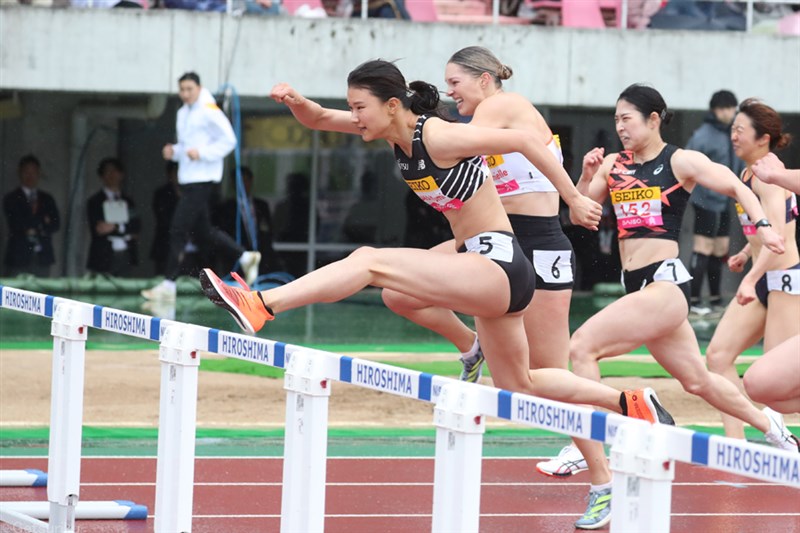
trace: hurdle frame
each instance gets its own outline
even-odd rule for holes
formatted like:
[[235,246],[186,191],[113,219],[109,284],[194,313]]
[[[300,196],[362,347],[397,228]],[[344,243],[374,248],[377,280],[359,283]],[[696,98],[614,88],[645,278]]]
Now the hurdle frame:
[[[10,523],[23,530],[34,532],[71,532],[75,530],[76,516],[106,519],[119,518],[120,510],[129,509],[122,515],[134,518],[146,518],[146,509],[131,502],[128,506],[116,501],[79,501],[81,450],[85,357],[85,347],[87,336],[88,310],[86,306],[76,302],[33,293],[26,293],[39,302],[39,309],[44,308],[42,315],[51,317],[51,335],[53,339],[51,384],[51,406],[48,463],[48,474],[39,475],[39,486],[46,484],[48,508],[44,514],[40,506],[46,502],[2,502],[4,507],[0,511],[0,521]],[[37,518],[28,515],[21,503],[37,504]]]
[[[182,431],[162,439],[162,415],[160,411],[158,466],[177,449],[183,455],[177,471],[157,476],[157,491],[179,490],[186,492],[173,519],[181,531],[191,531],[191,505],[193,470],[184,465],[194,461],[194,440],[196,417],[198,351],[206,351],[279,368],[286,368],[287,414],[281,530],[298,523],[308,525],[310,532],[324,529],[325,469],[330,381],[338,381],[435,404],[434,421],[437,431],[432,532],[438,532],[455,523],[465,531],[476,531],[479,523],[480,474],[457,478],[464,461],[480,462],[485,417],[489,416],[576,437],[612,444],[612,469],[615,473],[615,505],[612,509],[612,532],[638,530],[668,530],[672,477],[676,460],[800,488],[800,457],[787,451],[670,426],[652,426],[643,421],[477,384],[466,384],[449,378],[216,329],[207,328],[0,286],[0,307],[51,317],[54,308],[65,304],[92,327],[161,342],[162,404],[169,397],[170,420],[178,420]],[[476,499],[467,514],[448,503],[454,494]],[[170,532],[159,517],[167,504],[164,497],[156,502],[156,531]],[[36,310],[9,297],[13,295],[37,299]],[[749,468],[748,462],[730,459],[746,455],[761,468]],[[128,329],[133,320],[141,326],[133,332]],[[0,516],[16,518],[13,510]],[[297,509],[305,509],[306,517],[299,517]],[[85,340],[71,339],[85,348]],[[178,448],[191,439],[188,449]],[[306,476],[312,468],[317,475]]]

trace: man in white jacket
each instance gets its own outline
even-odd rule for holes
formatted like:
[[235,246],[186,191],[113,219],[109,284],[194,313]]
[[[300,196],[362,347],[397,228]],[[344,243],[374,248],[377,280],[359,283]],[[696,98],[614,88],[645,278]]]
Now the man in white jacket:
[[174,300],[176,293],[175,281],[179,274],[181,257],[186,245],[190,240],[203,253],[207,253],[212,244],[221,252],[238,259],[248,283],[253,283],[257,275],[260,253],[255,251],[247,251],[227,234],[212,225],[210,213],[218,194],[223,174],[224,158],[235,148],[237,141],[230,123],[225,115],[219,108],[210,92],[201,86],[199,76],[193,72],[188,72],[179,78],[179,95],[183,103],[177,114],[176,127],[178,144],[166,144],[162,151],[164,159],[178,162],[178,181],[180,194],[171,225],[169,250],[164,281],[151,289],[141,291],[144,297],[151,300]]

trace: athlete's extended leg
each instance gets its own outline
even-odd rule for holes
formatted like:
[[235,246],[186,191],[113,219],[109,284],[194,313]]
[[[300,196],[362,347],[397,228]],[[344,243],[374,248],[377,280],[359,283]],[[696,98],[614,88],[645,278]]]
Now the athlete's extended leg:
[[277,313],[314,303],[339,301],[370,285],[397,291],[435,306],[443,307],[474,316],[503,316],[507,311],[510,299],[510,290],[506,275],[498,265],[476,253],[446,254],[411,248],[382,248],[361,247],[346,258],[311,272],[293,282],[261,292],[264,301]]
[[795,335],[763,355],[748,369],[744,376],[744,386],[751,398],[755,401],[763,403],[779,412],[787,414],[800,412],[800,335]]
[[[706,361],[709,370],[722,376],[735,385],[739,390],[743,390],[739,375],[734,363],[736,358],[746,349],[754,344],[763,336],[766,317],[766,310],[760,302],[756,301],[743,306],[732,300],[728,306],[714,333],[706,351]],[[744,439],[744,424],[740,419],[723,413],[722,418],[726,436],[734,438]]]
[[397,314],[444,337],[449,341],[461,352],[467,352],[473,345],[476,333],[465,324],[461,320],[452,310],[439,307],[431,306],[426,301],[408,296],[398,291],[383,289],[382,298],[387,307]]
[[492,318],[476,317],[476,324],[495,386],[515,392],[520,392],[568,403],[587,404],[604,408],[621,414],[620,394],[617,390],[602,384],[581,378],[564,369],[548,369],[528,370],[526,357],[518,355],[520,348],[527,348],[520,314]]
[[600,377],[598,360],[627,353],[650,340],[664,335],[685,321],[687,313],[687,306],[683,295],[677,286],[666,282],[655,282],[639,291],[628,294],[610,304],[586,321],[572,336],[570,343],[570,356],[574,373],[598,381]]
[[769,419],[741,394],[736,386],[722,376],[708,371],[703,363],[695,333],[687,319],[677,328],[658,339],[653,339],[646,344],[650,352],[663,368],[680,382],[685,391],[700,397],[719,410],[746,422],[765,433],[771,429]]
[[[571,290],[550,291],[546,290],[537,290],[530,305],[524,314],[525,329],[528,337],[531,369],[550,368],[568,369],[569,347],[569,308],[572,294]],[[602,485],[611,482],[611,474],[606,457],[603,444],[595,441],[579,439],[572,439],[575,445],[587,463],[591,484]],[[546,328],[541,326],[546,323]]]

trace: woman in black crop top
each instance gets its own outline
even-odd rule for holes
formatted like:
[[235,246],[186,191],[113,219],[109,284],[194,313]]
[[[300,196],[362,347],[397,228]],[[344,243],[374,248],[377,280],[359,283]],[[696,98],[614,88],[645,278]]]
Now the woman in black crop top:
[[[747,165],[742,178],[758,197],[773,227],[785,240],[785,253],[777,255],[762,247],[759,241],[752,233],[752,222],[742,216],[742,227],[748,242],[744,250],[732,256],[729,261],[730,270],[741,272],[751,254],[753,259],[752,267],[741,282],[736,299],[729,304],[709,344],[706,354],[708,368],[740,387],[740,379],[734,364],[736,357],[763,337],[763,347],[765,353],[800,333],[800,258],[795,238],[796,224],[796,198],[794,193],[782,187],[765,183],[753,174],[754,163],[774,150],[780,150],[789,144],[790,136],[782,131],[782,118],[773,108],[753,99],[748,99],[741,104],[732,129],[732,139],[735,152]],[[784,401],[770,404],[779,406],[781,412],[800,412],[800,372],[781,372],[770,388],[773,401],[783,397]],[[727,437],[744,438],[744,428],[741,420],[724,414],[722,418]],[[795,365],[800,364],[800,353],[794,352]]]
[[683,212],[676,212],[696,183],[736,199],[759,225],[758,236],[766,248],[783,254],[783,239],[769,225],[757,198],[727,167],[711,162],[703,153],[671,147],[662,140],[660,130],[670,117],[663,99],[654,88],[634,84],[623,91],[617,102],[615,118],[616,129],[625,151],[603,157],[602,150],[594,149],[585,156],[578,189],[600,202],[611,194],[618,221],[623,278],[627,294],[593,316],[573,334],[569,348],[574,372],[587,378],[600,379],[598,360],[627,353],[644,344],[655,359],[691,393],[699,396],[721,411],[741,419],[764,432],[771,443],[781,448],[798,450],[797,444],[790,439],[780,417],[757,410],[730,381],[706,369],[694,331],[688,321],[688,273],[678,258],[677,228]]
[[[533,263],[536,276],[536,290],[523,318],[527,335],[530,368],[569,368],[569,316],[574,277],[575,257],[570,241],[562,230],[559,214],[559,190],[529,162],[522,160],[518,154],[486,155],[499,195],[527,260]],[[447,95],[455,101],[460,115],[471,117],[470,124],[485,127],[526,130],[551,140],[548,147],[556,158],[561,159],[559,140],[552,132],[543,116],[523,95],[506,91],[502,83],[513,75],[511,68],[505,65],[487,48],[476,46],[469,46],[458,51],[449,59],[445,69],[445,78],[448,88]],[[459,349],[463,369],[460,379],[472,382],[479,381],[483,361],[479,340],[475,332],[456,317],[450,309],[420,306],[420,302],[393,291],[383,290],[383,299],[387,306],[397,313],[428,329],[437,329]],[[567,449],[559,454],[560,460],[537,464],[539,471],[547,475],[567,475],[585,470],[585,466],[569,460],[571,451]],[[593,476],[592,484],[601,485],[610,481],[610,469]],[[569,204],[578,191],[568,186],[563,199]],[[601,447],[598,464],[606,465],[605,454]],[[597,230],[597,220],[583,226]],[[582,453],[591,462],[591,449]],[[451,242],[438,246],[452,246]]]
[[[350,111],[323,108],[284,83],[273,87],[271,98],[286,105],[303,125],[317,129],[358,134],[366,141],[384,139],[406,158],[421,154],[413,161],[400,160],[401,171],[413,190],[433,206],[438,206],[450,223],[456,245],[449,251],[361,247],[344,259],[314,271],[286,285],[260,292],[227,287],[209,268],[200,273],[205,295],[232,314],[241,327],[255,332],[277,313],[314,303],[339,301],[369,286],[392,289],[432,305],[446,307],[475,316],[487,359],[497,386],[557,400],[601,406],[615,412],[639,410],[640,417],[665,415],[656,408],[645,405],[644,394],[620,393],[613,388],[578,377],[563,368],[528,371],[528,351],[521,315],[533,293],[533,272],[530,263],[524,260],[484,163],[483,183],[468,193],[462,188],[451,188],[444,182],[469,175],[469,188],[477,180],[475,154],[521,152],[547,174],[570,179],[539,137],[527,131],[497,130],[447,122],[436,117],[439,91],[428,83],[414,81],[409,87],[396,65],[378,59],[363,64],[349,74],[347,98]],[[584,198],[583,209],[599,214],[600,205]],[[420,176],[422,168],[430,168],[432,176]],[[474,253],[457,253],[459,247]]]

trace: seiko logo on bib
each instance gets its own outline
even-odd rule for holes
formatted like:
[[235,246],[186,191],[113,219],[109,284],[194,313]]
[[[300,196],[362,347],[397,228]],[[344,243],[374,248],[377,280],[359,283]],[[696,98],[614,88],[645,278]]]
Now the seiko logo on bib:
[[663,169],[664,165],[662,164],[661,164],[654,170],[653,175],[657,175],[660,174]]

